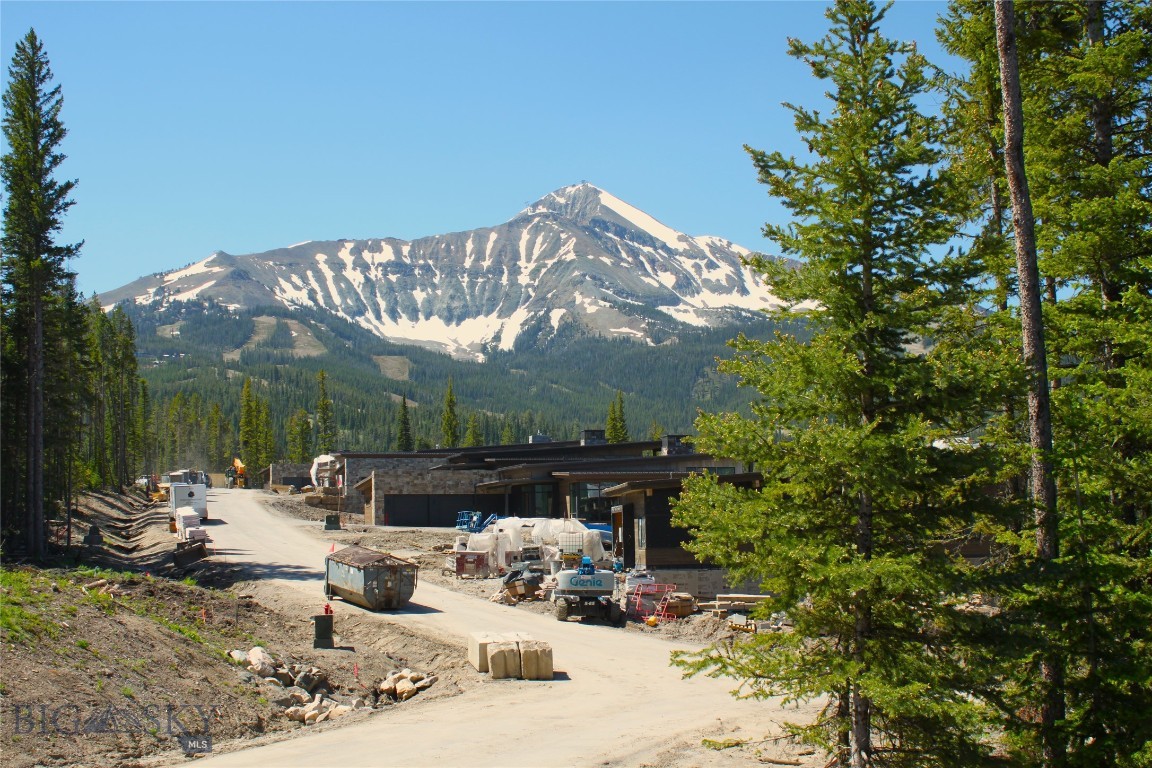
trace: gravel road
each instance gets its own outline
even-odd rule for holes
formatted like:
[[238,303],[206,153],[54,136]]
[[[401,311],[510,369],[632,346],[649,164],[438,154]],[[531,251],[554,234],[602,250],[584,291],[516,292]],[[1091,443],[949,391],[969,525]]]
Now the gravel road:
[[[483,681],[460,694],[411,709],[398,708],[347,726],[209,758],[203,762],[217,768],[229,766],[396,766],[401,767],[538,766],[644,766],[674,768],[775,764],[819,766],[825,761],[780,738],[783,721],[804,722],[814,714],[814,705],[783,707],[778,700],[752,701],[732,697],[733,680],[687,679],[668,663],[673,644],[655,637],[587,622],[560,623],[548,615],[499,605],[422,580],[410,604],[400,611],[376,614],[336,601],[336,634],[342,620],[390,622],[464,652],[468,635],[474,631],[525,632],[552,645],[556,675],[553,681]],[[218,523],[211,528],[218,557],[244,569],[248,577],[260,580],[261,600],[273,593],[308,606],[322,603],[323,559],[332,546],[315,523],[272,512],[253,491],[213,489],[210,502]],[[702,747],[704,739],[741,741],[740,746],[719,750]]]

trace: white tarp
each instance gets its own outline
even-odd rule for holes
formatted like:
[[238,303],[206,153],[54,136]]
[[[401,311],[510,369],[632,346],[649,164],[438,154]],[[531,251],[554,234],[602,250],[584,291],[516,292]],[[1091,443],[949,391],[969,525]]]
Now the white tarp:
[[339,466],[339,461],[332,455],[324,454],[314,458],[310,472],[312,483],[314,487],[320,487],[319,477],[323,474],[325,478],[331,480]]

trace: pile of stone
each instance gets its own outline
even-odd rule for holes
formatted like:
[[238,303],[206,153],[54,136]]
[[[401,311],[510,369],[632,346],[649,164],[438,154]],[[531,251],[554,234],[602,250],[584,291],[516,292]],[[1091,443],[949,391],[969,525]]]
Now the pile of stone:
[[337,487],[322,487],[313,489],[313,492],[305,494],[304,499],[305,504],[312,507],[321,508],[331,511],[341,511],[343,504],[343,499],[341,495],[341,489]]
[[380,697],[387,697],[390,701],[397,702],[407,701],[420,692],[428,689],[437,681],[438,677],[406,669],[395,671],[377,685],[376,690]]
[[384,680],[374,684],[367,696],[355,696],[347,699],[335,696],[332,691],[336,686],[330,683],[326,673],[314,666],[296,663],[289,664],[275,658],[264,647],[256,646],[247,651],[233,650],[229,655],[238,663],[245,664],[249,673],[284,689],[283,693],[269,698],[272,703],[283,709],[283,715],[290,720],[309,725],[335,719],[358,710],[384,706],[409,700],[418,693],[428,689],[437,681],[437,677],[408,669],[394,671]]

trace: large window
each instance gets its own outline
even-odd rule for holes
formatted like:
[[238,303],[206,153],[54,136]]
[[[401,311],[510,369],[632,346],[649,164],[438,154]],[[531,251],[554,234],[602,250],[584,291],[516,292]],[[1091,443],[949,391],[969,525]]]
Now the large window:
[[569,501],[569,508],[574,516],[586,522],[597,523],[611,523],[611,508],[613,500],[602,495],[603,490],[609,487],[614,483],[572,483]]
[[552,484],[532,484],[518,487],[518,502],[513,511],[521,517],[539,517],[546,518],[552,516],[552,502],[554,489]]

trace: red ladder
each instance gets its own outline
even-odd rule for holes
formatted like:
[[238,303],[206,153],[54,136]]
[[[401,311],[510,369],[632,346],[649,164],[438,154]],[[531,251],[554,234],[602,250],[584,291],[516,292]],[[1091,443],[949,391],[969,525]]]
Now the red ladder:
[[[637,584],[634,588],[628,602],[628,612],[631,617],[642,619],[655,616],[659,619],[669,619],[674,617],[666,611],[676,584]],[[645,602],[652,603],[651,611],[646,607]]]

